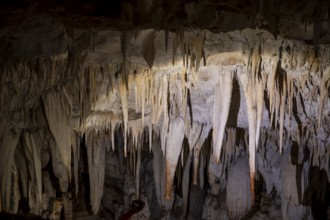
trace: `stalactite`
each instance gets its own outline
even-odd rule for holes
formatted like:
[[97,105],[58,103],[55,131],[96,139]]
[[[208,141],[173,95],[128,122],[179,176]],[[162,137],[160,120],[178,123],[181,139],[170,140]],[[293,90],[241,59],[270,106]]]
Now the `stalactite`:
[[89,71],[89,88],[90,92],[89,95],[89,100],[91,104],[92,102],[92,109],[94,109],[96,98],[96,87],[97,87],[95,79],[95,73],[94,69],[90,68],[88,69]]
[[280,100],[280,110],[279,127],[280,125],[279,132],[279,148],[280,152],[282,152],[283,138],[284,120],[285,109],[286,95],[286,82],[282,82],[283,86],[283,89]]
[[152,125],[151,120],[150,118],[150,123],[148,125],[148,129],[149,133],[148,131],[149,141],[149,152],[151,152],[152,148],[152,134],[153,136],[152,129]]
[[278,62],[280,62],[279,57],[279,55],[277,55],[273,58],[275,66],[274,64],[271,67],[271,71],[272,72],[268,73],[267,82],[267,89],[269,100],[269,105],[271,117],[270,118],[270,125],[272,125],[274,114],[276,103],[275,83],[275,79],[277,67],[276,64],[279,65]]
[[122,119],[123,118],[119,116],[114,114],[113,112],[94,111],[93,113],[89,114],[89,116],[88,116],[80,129],[83,132],[87,132],[92,130],[99,131],[108,130],[113,126],[115,127],[116,125],[121,123]]
[[21,148],[21,145],[20,143],[16,151],[15,152],[15,162],[17,167],[19,171],[19,178],[21,183],[22,189],[22,196],[26,198],[27,198],[27,192],[28,172],[28,167],[27,167],[25,158],[23,154],[24,154],[24,151],[22,149],[19,149],[19,147]]
[[0,147],[1,167],[0,165],[1,187],[1,196],[2,196],[1,200],[2,208],[1,210],[9,212],[10,210],[10,201],[11,185],[12,187],[11,180],[11,169],[14,162],[14,156],[20,135],[20,131],[12,131],[9,127],[9,125],[3,124],[5,127],[0,128],[1,129],[0,138],[1,143]]
[[325,69],[323,73],[322,79],[320,82],[320,90],[319,107],[318,124],[318,128],[322,127],[321,126],[322,116],[324,101],[330,87],[330,69],[329,67]]
[[204,170],[205,166],[204,161],[205,161],[204,154],[200,154],[199,171],[199,175],[200,179],[199,177],[200,182],[199,180],[200,185],[200,189],[203,190],[204,186]]
[[189,151],[189,154],[187,159],[186,162],[183,173],[182,184],[182,196],[183,200],[182,211],[184,217],[186,217],[188,208],[189,195],[190,189],[190,171],[191,163],[192,151]]
[[113,121],[111,124],[111,146],[113,153],[115,149],[115,145],[114,142],[115,144],[115,139],[114,132],[115,134],[116,125]]
[[68,114],[70,112],[70,108],[66,100],[61,93],[54,90],[53,91],[44,96],[43,99],[45,112],[48,122],[49,127],[54,137],[60,152],[62,160],[68,171],[69,180],[71,176],[71,129],[70,118]]
[[161,130],[161,144],[163,153],[165,154],[166,145],[166,141],[169,125],[169,121],[168,104],[169,106],[168,99],[168,81],[167,76],[165,76],[162,78],[161,93],[161,100],[160,107],[162,107],[163,116],[163,120]]
[[53,170],[54,174],[59,180],[60,187],[62,192],[66,192],[68,188],[69,184],[69,180],[68,171],[62,160],[60,152],[58,147],[53,139],[52,138],[49,142],[49,146],[51,153],[52,162]]
[[73,209],[72,211],[73,206],[72,201],[72,197],[71,192],[66,192],[68,193],[63,193],[62,197],[64,212],[64,216],[66,220],[72,220],[74,216],[73,215]]
[[123,83],[122,83],[118,85],[120,97],[122,108],[123,119],[123,123],[124,131],[123,129],[124,137],[124,156],[127,157],[127,142],[128,124],[128,104],[127,89]]
[[221,151],[224,132],[228,117],[230,105],[231,97],[233,75],[232,71],[228,73],[224,73],[220,74],[218,81],[216,85],[214,101],[213,114],[213,144],[214,142],[213,149],[213,154],[218,162],[219,162]]
[[184,136],[184,122],[182,118],[174,118],[176,119],[171,119],[169,126],[169,130],[167,135],[166,152],[166,186],[165,197],[168,201],[172,199],[173,188],[172,187],[174,174],[178,161],[179,156],[181,151],[182,143]]
[[19,202],[21,198],[21,196],[19,188],[19,173],[18,175],[19,170],[17,168],[15,164],[13,164],[12,171],[13,180],[12,191],[12,198],[13,202],[12,213],[17,214],[19,206]]
[[137,198],[140,198],[140,175],[141,159],[141,144],[138,144],[137,149],[137,155],[136,172],[136,192]]
[[[131,135],[130,137],[132,142],[132,146],[131,151],[133,151],[134,155],[134,159],[136,158],[136,161],[134,161],[134,170],[136,174],[136,194],[139,199],[140,194],[139,190],[140,186],[140,177],[141,157],[141,145],[143,140],[142,137],[144,129],[143,130],[142,124],[142,120],[140,119],[136,119],[138,120],[132,120],[128,121],[128,131],[129,129]],[[137,151],[137,154],[134,152]]]
[[194,153],[193,155],[194,159],[193,166],[193,184],[196,185],[198,184],[198,168],[200,161],[199,162],[200,158],[200,147],[198,147],[194,149]]
[[192,151],[200,137],[202,133],[203,125],[199,123],[193,123],[193,126],[186,129],[185,128],[186,134],[186,136],[188,140],[190,151]]
[[158,203],[161,207],[165,202],[163,198],[164,198],[165,188],[165,174],[166,176],[165,169],[165,162],[160,146],[159,148],[160,141],[158,138],[154,137],[153,138],[152,144],[153,142],[152,148],[153,156],[154,154],[153,164],[155,187],[156,194]]
[[35,141],[36,135],[34,134],[24,133],[24,139],[25,145],[30,154],[31,154],[32,160],[29,161],[33,162],[33,163],[32,167],[35,169],[34,170],[30,170],[30,172],[32,171],[34,178],[33,177],[34,181],[30,184],[34,184],[36,188],[34,196],[36,200],[35,203],[35,214],[40,215],[40,211],[42,199],[42,175],[41,177],[42,172],[41,165],[41,161],[40,146],[37,146],[37,144],[36,139]]
[[209,134],[211,128],[211,124],[207,124],[203,126],[201,133],[198,140],[194,146],[194,166],[193,181],[194,185],[197,185],[198,166],[199,165],[200,151],[203,145],[205,140]]
[[247,109],[248,114],[249,134],[249,154],[250,176],[250,184],[252,196],[252,201],[254,204],[254,189],[255,169],[256,171],[255,162],[255,153],[256,147],[258,143],[255,141],[259,140],[259,136],[257,138],[257,134],[259,135],[260,126],[261,120],[258,120],[258,118],[262,117],[262,109],[258,109],[263,107],[263,90],[262,79],[258,77],[259,69],[258,70],[260,59],[259,48],[255,47],[252,50],[248,65],[248,71],[244,74],[240,74],[239,77],[240,82],[243,88]]
[[257,121],[256,122],[256,148],[257,146],[258,148],[261,125],[263,117],[264,101],[264,85],[262,80],[261,79],[257,79],[257,82],[255,83],[256,95],[257,95],[256,100],[257,109],[256,116]]
[[90,184],[91,191],[90,192],[90,197],[92,208],[93,214],[97,214],[99,210],[102,196],[103,194],[104,179],[105,165],[105,150],[104,141],[102,137],[103,134],[99,133],[98,134],[92,131],[88,134],[86,134],[86,144],[87,148],[88,164]]
[[292,103],[294,92],[294,80],[292,76],[287,76],[287,81],[288,97],[288,118],[291,124],[292,108]]

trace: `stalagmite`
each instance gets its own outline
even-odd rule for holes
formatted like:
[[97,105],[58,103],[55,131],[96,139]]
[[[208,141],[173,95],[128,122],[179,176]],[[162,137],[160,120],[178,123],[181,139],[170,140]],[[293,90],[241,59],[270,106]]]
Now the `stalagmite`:
[[213,113],[213,154],[215,157],[217,162],[219,162],[221,151],[224,132],[228,117],[230,105],[231,97],[233,75],[232,71],[228,73],[221,73],[217,82],[215,90],[214,102]]
[[172,199],[173,187],[172,188],[175,170],[177,165],[179,156],[181,151],[182,143],[184,136],[184,122],[182,118],[174,118],[176,119],[171,119],[169,125],[169,130],[167,135],[166,150],[166,184],[165,197],[168,201]]

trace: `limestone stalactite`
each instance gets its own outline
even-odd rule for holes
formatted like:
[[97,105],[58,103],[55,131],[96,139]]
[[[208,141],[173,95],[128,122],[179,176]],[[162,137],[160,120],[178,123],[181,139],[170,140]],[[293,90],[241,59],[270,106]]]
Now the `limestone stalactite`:
[[172,196],[173,190],[173,180],[175,171],[181,151],[182,142],[184,137],[184,122],[182,118],[175,118],[170,120],[169,129],[167,136],[166,143],[166,152],[165,156],[166,160],[166,176],[165,197],[166,199],[170,200],[174,197]]
[[224,133],[228,117],[230,105],[232,88],[233,72],[225,73],[220,74],[215,90],[214,104],[213,113],[213,138],[214,142],[213,153],[217,161],[219,162],[221,151]]

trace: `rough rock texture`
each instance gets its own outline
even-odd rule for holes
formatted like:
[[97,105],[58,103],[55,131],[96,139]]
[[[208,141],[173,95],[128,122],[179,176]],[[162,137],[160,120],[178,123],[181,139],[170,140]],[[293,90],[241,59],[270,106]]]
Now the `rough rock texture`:
[[[234,219],[263,216],[264,201],[272,200],[267,208],[276,220],[280,209],[282,219],[304,218],[325,219],[330,200],[330,90],[329,3],[325,1],[234,1],[230,2],[206,0],[196,2],[143,0],[107,3],[102,0],[96,2],[75,0],[61,1],[31,1],[17,0],[18,5],[9,2],[1,3],[0,48],[0,196],[0,211],[16,214],[27,213],[51,218],[58,218],[63,206],[63,216],[75,218],[74,209],[80,207],[78,218],[87,217],[93,213],[95,218],[118,219],[128,213],[133,218],[167,219],[184,217],[194,219],[222,216],[226,207],[229,218]],[[145,204],[141,210],[134,206],[133,200],[141,201]],[[227,204],[216,198],[225,191]],[[238,181],[244,182],[244,186],[237,190]],[[318,181],[323,187],[316,187]]]

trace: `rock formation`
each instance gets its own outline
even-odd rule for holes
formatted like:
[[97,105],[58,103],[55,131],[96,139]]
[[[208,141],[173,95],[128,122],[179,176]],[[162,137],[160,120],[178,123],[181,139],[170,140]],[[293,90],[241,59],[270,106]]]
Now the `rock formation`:
[[[330,217],[330,22],[328,1],[215,1],[211,0],[185,1],[127,0],[123,1],[39,0],[16,0],[15,4],[8,1],[1,3],[0,52],[0,213],[60,219],[61,215],[67,219],[91,216],[96,219],[117,219],[121,218],[140,219],[244,219],[272,218],[277,219],[325,219]],[[316,187],[318,181],[323,187]]]

